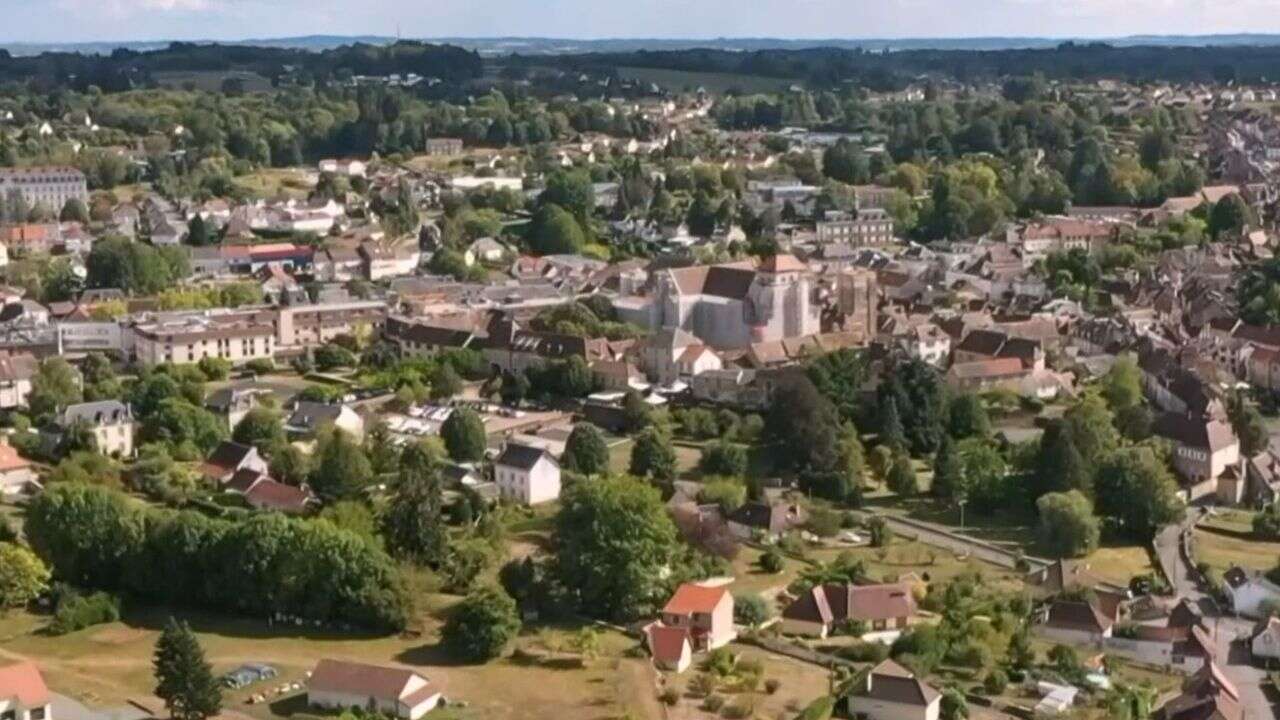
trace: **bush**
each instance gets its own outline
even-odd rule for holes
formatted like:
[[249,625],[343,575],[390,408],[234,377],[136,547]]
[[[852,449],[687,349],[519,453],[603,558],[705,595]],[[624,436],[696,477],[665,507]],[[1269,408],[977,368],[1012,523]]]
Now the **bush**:
[[714,713],[719,711],[723,706],[725,702],[724,698],[722,696],[713,694],[707,696],[703,701],[701,705],[702,709]]
[[771,678],[766,680],[764,685],[766,693],[770,695],[776,694],[776,693],[780,688],[782,683],[779,679]]
[[200,371],[208,381],[216,381],[225,380],[228,376],[232,366],[231,362],[223,358],[211,357],[204,357],[198,362],[197,366]]
[[886,659],[889,655],[889,647],[879,642],[858,642],[842,648],[837,652],[843,658],[860,663],[878,663]]
[[668,706],[674,706],[678,702],[680,695],[678,691],[674,688],[668,687],[660,693],[659,697],[662,702]]
[[1009,680],[1008,676],[1001,670],[996,669],[989,672],[985,677],[983,681],[983,689],[989,695],[999,695],[1003,693],[1007,687]]
[[823,538],[833,537],[839,532],[842,522],[841,513],[825,508],[814,508],[811,513],[807,524],[809,529],[816,535]]
[[47,629],[50,635],[62,635],[77,631],[94,625],[114,622],[120,619],[120,604],[117,598],[105,592],[98,592],[83,596],[73,592],[69,592],[60,598],[52,621]]
[[726,706],[721,710],[721,715],[728,720],[743,720],[752,716],[754,711],[749,702],[744,699],[734,704]]
[[836,699],[830,696],[825,696],[812,701],[796,718],[796,720],[830,720],[835,709],[836,703]]
[[244,366],[245,369],[259,375],[272,373],[275,369],[275,365],[272,359],[261,358],[249,361]]
[[763,571],[772,574],[781,573],[784,568],[785,563],[781,554],[774,549],[770,549],[763,554],[759,559],[759,563]]

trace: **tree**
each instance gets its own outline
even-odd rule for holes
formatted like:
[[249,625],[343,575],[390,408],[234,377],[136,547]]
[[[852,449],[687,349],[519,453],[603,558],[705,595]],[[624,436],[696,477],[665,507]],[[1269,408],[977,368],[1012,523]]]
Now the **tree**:
[[1029,669],[1035,662],[1035,652],[1031,645],[1028,631],[1025,626],[1019,628],[1010,636],[1006,656],[1011,667],[1022,670]]
[[624,421],[628,432],[637,432],[649,426],[652,421],[652,408],[640,393],[630,389],[624,396],[622,405]]
[[556,254],[578,254],[586,243],[585,235],[579,221],[569,212],[556,204],[549,204],[542,207],[535,216],[530,232],[530,246],[536,252],[543,255]]
[[722,440],[705,446],[699,462],[699,469],[702,474],[739,477],[745,476],[748,465],[748,457],[746,448],[726,440]]
[[188,224],[188,228],[187,241],[190,245],[199,247],[211,244],[213,239],[206,222],[199,214],[194,214]]
[[281,414],[276,409],[260,406],[249,410],[235,427],[232,433],[232,439],[238,443],[255,447],[261,453],[270,455],[274,449],[288,443]]
[[564,587],[572,593],[580,610],[592,616],[624,621],[641,617],[654,611],[667,597],[681,548],[676,528],[656,488],[629,478],[608,478],[572,486],[562,499],[562,506],[555,520],[555,573]]
[[677,460],[675,451],[668,436],[656,427],[648,427],[635,439],[630,458],[629,471],[632,475],[666,481],[674,480],[677,474]]
[[1149,447],[1136,447],[1121,450],[1111,454],[1100,465],[1095,483],[1095,492],[1098,512],[1104,516],[1118,520],[1121,529],[1127,536],[1142,542],[1149,542],[1159,528],[1181,517],[1183,504],[1178,495],[1179,485],[1166,466]]
[[704,483],[699,493],[698,498],[700,502],[719,506],[724,514],[730,513],[742,506],[747,498],[747,488],[741,481],[731,478],[710,479]]
[[201,720],[218,715],[222,708],[222,694],[220,682],[215,676],[196,637],[187,625],[170,618],[157,642],[153,664],[157,684],[155,695],[162,699],[174,720]]
[[492,587],[482,587],[473,591],[452,610],[441,632],[442,641],[454,653],[468,662],[482,663],[500,656],[508,644],[520,632],[521,624],[515,601],[500,588]]
[[441,365],[432,378],[430,395],[432,399],[439,400],[451,398],[462,392],[463,386],[462,380],[451,364],[446,362]]
[[1225,234],[1240,235],[1248,226],[1256,224],[1256,219],[1251,208],[1238,193],[1231,193],[1220,200],[1215,204],[1210,212],[1208,220],[1208,228],[1211,235],[1216,239]]
[[0,613],[6,610],[25,607],[43,593],[48,586],[51,575],[49,570],[37,555],[25,547],[12,542],[2,541],[0,545]]
[[1039,515],[1039,541],[1047,553],[1059,558],[1073,558],[1087,555],[1097,548],[1100,537],[1100,524],[1087,497],[1081,492],[1074,490],[1066,493],[1050,493],[1043,496],[1036,502]]
[[990,434],[990,420],[985,406],[981,398],[971,393],[963,393],[952,400],[949,409],[948,427],[951,436],[957,439],[963,439],[973,437],[985,437]]
[[139,434],[144,442],[163,442],[177,448],[189,443],[201,455],[207,454],[228,435],[226,423],[205,409],[180,398],[167,398],[155,410],[144,417]]
[[1034,476],[1037,496],[1053,492],[1065,492],[1075,490],[1086,492],[1091,491],[1092,480],[1082,457],[1065,422],[1057,421],[1049,424],[1041,438]]
[[768,605],[758,593],[736,593],[734,597],[734,622],[749,627],[756,627],[768,620],[770,615]]
[[1267,448],[1269,441],[1269,433],[1264,420],[1257,408],[1246,399],[1242,393],[1236,391],[1228,401],[1228,414],[1232,427],[1240,442],[1240,451],[1244,457],[1250,458]]
[[816,477],[820,474],[839,470],[842,458],[840,446],[841,428],[838,412],[829,400],[822,395],[807,375],[784,379],[775,393],[766,421],[766,436],[773,441],[785,466],[794,470],[799,474]]
[[586,475],[595,475],[605,472],[609,465],[609,450],[602,433],[599,428],[589,422],[582,422],[575,425],[566,442],[565,449],[561,457],[561,464],[564,469]]
[[88,209],[84,202],[78,198],[69,198],[62,207],[59,216],[60,222],[76,222],[84,225],[88,225],[91,219]]
[[372,468],[367,457],[358,443],[346,432],[338,428],[323,428],[317,439],[314,456],[315,462],[308,476],[309,483],[316,493],[322,496],[335,499],[349,498],[363,490],[373,479]]
[[28,402],[32,415],[38,418],[49,418],[67,405],[80,402],[83,398],[78,375],[68,362],[58,357],[52,357],[43,361],[32,380]]
[[434,459],[420,443],[408,446],[401,455],[399,476],[393,494],[381,520],[382,534],[391,553],[419,564],[438,567],[444,559],[448,541],[442,510],[442,485],[440,475]]
[[1103,379],[1103,395],[1114,412],[1118,413],[1141,403],[1143,399],[1141,380],[1141,375],[1135,360],[1131,355],[1126,354],[1118,357]]
[[943,439],[934,459],[934,472],[930,492],[936,497],[948,500],[956,500],[964,498],[968,495],[961,461],[951,439],[948,435]]
[[486,446],[486,434],[482,420],[474,411],[467,408],[455,408],[441,426],[440,434],[451,458],[457,462],[474,462],[483,459]]
[[889,489],[896,494],[906,497],[915,496],[919,491],[918,479],[910,458],[903,452],[896,457],[888,473],[886,480]]
[[585,226],[594,212],[595,200],[595,193],[590,175],[583,171],[557,171],[550,174],[547,178],[545,189],[538,197],[540,208],[553,205],[563,209],[572,215],[575,220]]

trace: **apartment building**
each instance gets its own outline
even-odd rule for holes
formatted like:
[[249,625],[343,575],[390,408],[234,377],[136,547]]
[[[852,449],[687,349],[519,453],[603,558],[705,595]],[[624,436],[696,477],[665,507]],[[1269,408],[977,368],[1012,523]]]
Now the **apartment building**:
[[354,301],[350,302],[296,306],[280,308],[276,322],[277,344],[281,347],[293,347],[324,344],[340,334],[356,335],[379,330],[386,321],[387,305],[382,301]]
[[77,199],[87,204],[89,199],[86,178],[80,170],[67,166],[0,167],[0,197],[8,197],[13,190],[20,192],[28,206],[42,205],[56,213],[61,210],[68,200]]
[[134,353],[138,361],[150,364],[170,363],[181,364],[196,363],[207,357],[220,358],[237,364],[257,359],[269,359],[273,357],[276,345],[276,331],[270,323],[253,322],[231,314],[226,317],[192,316],[133,326],[130,330],[133,337]]
[[824,219],[816,223],[817,238],[820,243],[845,243],[856,246],[867,245],[882,245],[894,242],[894,222],[892,217],[887,211],[877,208],[867,208],[854,213],[832,212],[827,213]]

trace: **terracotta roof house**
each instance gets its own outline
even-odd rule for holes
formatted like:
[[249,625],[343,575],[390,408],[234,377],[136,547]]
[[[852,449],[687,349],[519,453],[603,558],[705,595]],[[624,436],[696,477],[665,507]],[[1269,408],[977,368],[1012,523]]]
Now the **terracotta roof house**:
[[683,628],[666,626],[661,623],[653,623],[645,628],[646,639],[654,664],[661,669],[682,673],[692,665],[692,650],[689,633]]
[[38,480],[32,463],[19,455],[16,449],[8,443],[8,438],[0,438],[0,497],[20,495],[34,490],[38,490],[41,486]]
[[435,708],[442,699],[441,689],[425,677],[411,670],[328,659],[321,659],[308,681],[307,700],[309,705],[329,709],[342,710],[352,708],[375,711],[403,720],[417,720]]
[[664,607],[658,620],[646,626],[645,632],[655,664],[680,673],[689,666],[692,652],[703,652],[725,646],[736,637],[733,618],[734,598],[726,586],[683,583],[677,589]]
[[915,676],[912,672],[891,660],[885,660],[870,670],[866,677],[866,684],[857,688],[848,696],[848,708],[850,716],[857,718],[891,718],[895,720],[937,720],[940,711],[941,693]]
[[0,717],[9,720],[52,720],[51,705],[51,695],[39,671],[32,662],[21,662],[0,667]]
[[1182,693],[1169,701],[1152,715],[1154,720],[1244,720],[1246,715],[1240,703],[1238,690],[1225,676],[1215,662],[1210,662],[1188,679],[1184,685]]
[[815,586],[788,605],[782,612],[782,631],[786,634],[820,637],[826,637],[837,625],[850,620],[866,623],[872,630],[905,629],[916,614],[916,604],[909,585],[900,583],[861,586],[833,584]]
[[260,510],[277,511],[289,514],[305,514],[319,501],[306,484],[299,487],[284,484],[269,477],[266,473],[253,469],[245,468],[235,472],[223,487],[225,492],[242,495],[250,507]]

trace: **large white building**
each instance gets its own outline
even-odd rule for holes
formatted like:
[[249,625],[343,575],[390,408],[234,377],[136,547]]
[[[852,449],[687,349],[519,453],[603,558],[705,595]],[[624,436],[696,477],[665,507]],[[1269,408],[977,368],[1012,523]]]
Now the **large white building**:
[[560,496],[561,484],[561,470],[558,462],[544,449],[510,442],[494,462],[495,479],[501,497],[525,505],[535,505],[556,500]]
[[77,199],[87,204],[89,199],[86,178],[80,170],[67,166],[0,167],[0,197],[8,198],[14,189],[21,194],[28,206],[40,205],[57,214],[70,199]]

